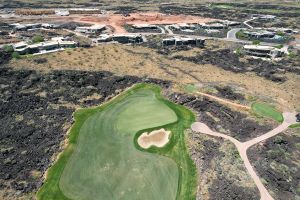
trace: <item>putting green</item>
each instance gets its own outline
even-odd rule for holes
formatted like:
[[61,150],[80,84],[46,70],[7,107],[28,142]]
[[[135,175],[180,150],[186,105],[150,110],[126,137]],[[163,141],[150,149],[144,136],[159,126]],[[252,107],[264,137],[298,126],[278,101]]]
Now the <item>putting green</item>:
[[264,103],[263,103],[256,102],[251,105],[252,110],[259,115],[274,119],[275,120],[279,122],[283,122],[283,117],[282,113],[277,110],[269,105]]
[[[159,96],[159,88],[143,84],[137,86],[109,103],[94,109],[85,109],[75,113],[76,124],[72,127],[69,140],[70,144],[53,167],[49,171],[46,181],[37,194],[38,199],[72,199],[76,200],[111,199],[165,199],[192,199],[195,194],[195,168],[186,151],[183,133],[185,126],[189,125],[194,116],[189,113],[187,120],[179,120],[178,111],[171,108],[168,102]],[[162,149],[151,147],[148,151],[139,149],[136,144],[137,133],[163,126],[171,129],[173,135],[168,145]]]

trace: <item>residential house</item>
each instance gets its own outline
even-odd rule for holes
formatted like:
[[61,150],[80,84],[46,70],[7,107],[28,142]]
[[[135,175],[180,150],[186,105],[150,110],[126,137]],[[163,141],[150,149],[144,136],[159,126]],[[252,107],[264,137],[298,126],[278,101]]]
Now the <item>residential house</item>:
[[156,29],[160,28],[156,25],[148,24],[136,24],[132,25],[133,28],[138,29]]
[[274,58],[283,56],[284,52],[284,51],[275,47],[269,46],[250,45],[245,45],[243,48],[243,52],[244,51],[246,55],[257,57],[270,58]]
[[85,27],[78,27],[74,30],[81,33],[90,34],[95,33],[99,33],[106,29],[106,26],[104,25],[93,25],[95,26]]
[[102,34],[95,40],[97,43],[106,42],[111,42],[113,41],[124,44],[131,43],[139,43],[143,42],[143,39],[141,35],[131,34],[122,34],[112,35]]
[[205,29],[216,30],[223,29],[227,28],[227,25],[220,23],[211,23],[209,24],[203,23],[198,24],[201,25],[199,26]]
[[257,30],[246,30],[242,32],[247,35],[249,38],[262,39],[271,39],[275,37],[276,33],[274,32],[269,31],[265,30],[261,30],[255,29]]
[[204,45],[205,41],[206,40],[198,38],[184,37],[175,37],[173,38],[167,38],[162,40],[162,45],[165,46],[176,45],[174,46],[189,45],[196,46],[200,47]]
[[49,41],[42,42],[34,44],[28,44],[24,42],[16,43],[18,44],[13,45],[15,52],[17,52],[21,55],[28,54],[43,53],[52,52],[50,51],[66,48],[75,48],[77,45],[77,43],[73,41],[66,40],[65,38],[61,37],[56,37],[58,38],[53,38]]

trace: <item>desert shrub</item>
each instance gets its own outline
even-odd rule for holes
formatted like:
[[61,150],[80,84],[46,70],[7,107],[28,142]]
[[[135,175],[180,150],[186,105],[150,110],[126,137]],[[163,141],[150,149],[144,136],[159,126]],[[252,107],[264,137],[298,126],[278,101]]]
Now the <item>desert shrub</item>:
[[33,35],[32,42],[33,43],[37,43],[45,41],[44,40],[44,38],[40,35],[35,35],[34,37]]
[[281,36],[285,36],[285,33],[281,31],[277,31],[276,34],[277,35]]
[[49,61],[45,58],[38,58],[34,59],[34,62],[38,64],[40,64],[48,62]]
[[4,51],[8,53],[13,53],[14,51],[14,49],[12,45],[4,45],[3,48]]
[[285,142],[281,136],[276,136],[274,140],[275,145],[276,144],[280,144],[278,145],[283,144],[285,143]]
[[279,147],[276,149],[267,151],[268,156],[270,159],[285,158],[289,157],[289,153],[288,153],[283,149]]
[[254,45],[259,45],[260,43],[260,41],[258,40],[253,40],[252,43]]
[[242,49],[241,47],[240,47],[236,49],[236,53],[239,57],[243,56]]
[[240,32],[239,30],[236,34],[236,37],[239,38],[247,38],[247,35],[241,30]]
[[12,54],[12,58],[18,59],[21,58],[20,54],[16,52],[13,52]]

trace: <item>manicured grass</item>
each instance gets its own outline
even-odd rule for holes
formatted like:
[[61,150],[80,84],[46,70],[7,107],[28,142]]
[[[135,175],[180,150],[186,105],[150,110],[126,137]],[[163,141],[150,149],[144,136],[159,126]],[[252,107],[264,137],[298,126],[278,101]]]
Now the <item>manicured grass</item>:
[[257,114],[261,116],[262,116],[266,117],[271,118],[279,122],[283,122],[283,118],[282,113],[277,110],[268,104],[255,102],[251,105],[251,109]]
[[288,127],[290,128],[300,128],[300,123],[295,123],[297,124],[293,124]]
[[[193,113],[181,106],[176,105],[162,98],[158,87],[152,85],[140,84],[129,90],[108,103],[97,108],[80,110],[74,114],[75,120],[69,135],[69,145],[63,152],[57,162],[50,169],[45,183],[37,194],[37,199],[162,199],[195,199],[196,185],[196,170],[193,162],[186,151],[184,131],[195,120]],[[162,149],[152,147],[146,151],[138,147],[136,141],[137,136],[146,130],[156,129],[160,126],[172,131],[171,141]]]

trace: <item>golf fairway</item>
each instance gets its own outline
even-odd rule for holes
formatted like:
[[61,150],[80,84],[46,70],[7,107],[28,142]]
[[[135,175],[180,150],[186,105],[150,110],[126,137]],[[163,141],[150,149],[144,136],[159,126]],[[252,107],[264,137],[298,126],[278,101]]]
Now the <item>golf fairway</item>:
[[[187,179],[189,172],[182,171],[182,169],[187,169],[191,164],[184,149],[180,149],[180,145],[175,145],[181,141],[179,136],[173,135],[169,145],[160,149],[152,147],[147,150],[142,150],[136,146],[135,138],[138,132],[165,126],[175,132],[171,134],[178,134],[175,130],[182,130],[177,127],[178,117],[177,113],[160,98],[157,98],[157,87],[146,85],[140,85],[108,103],[95,109],[87,109],[88,114],[77,128],[78,136],[72,138],[72,132],[76,127],[77,120],[75,114],[76,124],[71,128],[70,144],[60,157],[56,164],[50,169],[45,183],[37,194],[38,199],[53,199],[58,198],[62,199],[85,200],[108,199],[117,200],[121,199],[136,200],[141,199],[150,200],[154,199],[173,200],[180,196],[184,197],[187,190],[184,183],[193,185],[193,181]],[[178,164],[183,164],[183,168],[178,166]]]

